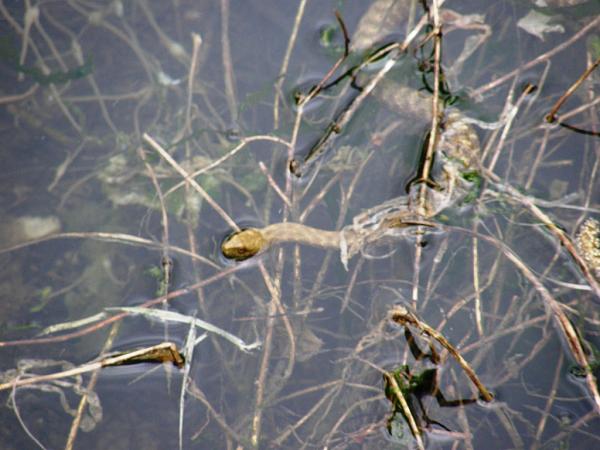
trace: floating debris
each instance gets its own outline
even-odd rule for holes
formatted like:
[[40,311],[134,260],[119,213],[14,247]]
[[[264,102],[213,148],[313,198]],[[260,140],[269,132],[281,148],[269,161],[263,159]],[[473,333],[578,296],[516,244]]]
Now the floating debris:
[[584,259],[596,276],[600,278],[600,224],[596,219],[590,218],[583,223],[576,237],[576,244],[579,251]]

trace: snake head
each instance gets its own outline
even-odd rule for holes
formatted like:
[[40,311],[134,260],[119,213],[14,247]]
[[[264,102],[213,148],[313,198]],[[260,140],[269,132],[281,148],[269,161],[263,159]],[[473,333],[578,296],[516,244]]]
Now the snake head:
[[221,246],[222,253],[226,258],[241,261],[245,260],[257,254],[266,247],[266,240],[261,232],[258,229],[250,228],[236,232],[227,237]]

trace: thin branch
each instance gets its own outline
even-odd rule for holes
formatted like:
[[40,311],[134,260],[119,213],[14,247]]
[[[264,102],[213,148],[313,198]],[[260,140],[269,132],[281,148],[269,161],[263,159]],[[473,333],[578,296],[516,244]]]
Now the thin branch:
[[236,223],[229,216],[195,180],[167,153],[165,149],[148,134],[144,133],[142,138],[164,158],[185,180],[189,182],[192,187],[202,196],[234,231],[239,231],[240,229]]
[[564,103],[577,89],[583,82],[600,64],[600,56],[593,64],[589,66],[573,85],[570,86],[567,90],[556,102],[550,111],[545,118],[547,122],[552,123],[556,121],[556,114],[560,108]]
[[300,0],[297,12],[294,21],[293,27],[289,38],[287,47],[277,79],[275,86],[275,96],[273,109],[274,125],[274,129],[279,128],[279,104],[281,100],[282,93],[282,87],[286,76],[290,58],[296,41],[301,21],[303,17],[307,0]]
[[588,32],[596,28],[600,23],[600,17],[597,17],[582,28],[570,38],[561,44],[555,47],[551,50],[520,66],[516,69],[475,90],[471,94],[471,98],[477,98],[486,92],[497,87],[513,77],[535,66],[540,63],[545,61],[573,44]]

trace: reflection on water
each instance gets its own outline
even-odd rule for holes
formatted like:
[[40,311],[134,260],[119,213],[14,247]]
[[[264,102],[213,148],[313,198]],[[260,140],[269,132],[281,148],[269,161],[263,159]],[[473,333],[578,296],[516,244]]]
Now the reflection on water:
[[[599,56],[598,6],[593,2],[533,9],[533,2],[463,2],[439,13],[442,29],[440,83],[435,87],[434,19],[423,20],[422,2],[236,2],[110,1],[101,5],[76,1],[1,3],[0,80],[3,149],[0,242],[0,354],[3,448],[64,448],[177,448],[181,433],[182,448],[277,447],[318,447],[535,448],[551,446],[595,448],[598,400],[594,398],[598,285],[573,243],[582,223],[599,216],[597,72],[592,73],[558,111],[556,118],[592,134],[576,133],[543,121],[556,101]],[[223,239],[238,228],[259,228],[288,220],[335,232],[363,220],[375,227],[373,211],[388,211],[391,198],[409,199],[425,196],[442,200],[426,217],[436,225],[365,240],[347,259],[336,249],[290,237],[242,263],[231,263],[219,254]],[[468,120],[480,143],[477,161],[464,163],[463,153],[439,149],[427,170],[434,90],[438,91],[440,149],[451,139],[451,113]],[[109,357],[172,341],[187,361],[183,369],[149,362],[97,370]],[[425,328],[393,323],[389,316],[395,304],[410,308]],[[496,400],[488,404],[450,349],[455,348]],[[59,379],[28,379],[67,370],[82,371]],[[153,306],[152,315],[115,308]],[[594,252],[594,230],[587,221],[585,230]],[[440,157],[462,167],[451,173]],[[406,39],[408,50],[386,46]],[[304,104],[315,84],[319,89],[314,99]],[[410,411],[402,410],[402,394]]]

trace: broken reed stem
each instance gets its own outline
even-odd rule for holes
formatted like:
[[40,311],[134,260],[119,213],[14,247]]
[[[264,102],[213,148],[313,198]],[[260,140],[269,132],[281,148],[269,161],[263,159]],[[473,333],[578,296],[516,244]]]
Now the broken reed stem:
[[520,66],[512,71],[477,89],[471,93],[471,98],[477,98],[486,92],[502,84],[508,80],[546,60],[570,46],[578,40],[589,31],[595,29],[600,23],[600,17],[597,17],[582,28],[570,38],[561,44],[555,47],[551,50],[539,56],[525,64]]
[[226,98],[230,114],[230,118],[232,122],[237,121],[237,107],[238,103],[236,97],[234,76],[233,65],[231,57],[231,53],[229,37],[229,0],[220,0],[221,12],[221,34],[222,56],[223,72]]
[[416,311],[419,298],[419,289],[420,271],[422,255],[422,235],[420,232],[415,240],[414,247],[415,249],[413,261],[413,274],[411,284],[412,284],[411,295],[411,305]]
[[[432,6],[431,17],[433,21],[434,53],[434,87],[432,99],[432,118],[431,127],[427,149],[419,178],[420,183],[418,195],[416,212],[423,217],[427,216],[426,210],[428,182],[438,138],[439,120],[439,92],[440,70],[441,46],[441,26],[439,14],[438,1],[434,0]],[[413,272],[411,298],[412,303],[412,307],[416,309],[419,296],[419,285],[422,254],[422,236],[420,232],[415,241],[415,249],[413,261]]]
[[6,96],[0,97],[0,104],[4,104],[22,101],[31,96],[39,89],[40,85],[36,83],[31,86],[27,91],[21,94],[17,94]]
[[[90,334],[106,327],[111,324],[119,321],[130,315],[129,311],[116,314],[77,331],[57,336],[7,341],[0,341],[0,348],[7,347],[25,345],[33,345],[63,342]],[[243,263],[222,270],[216,274],[191,285],[171,292],[167,294],[146,301],[138,306],[141,308],[147,308],[182,296],[201,288],[205,287],[230,275],[245,267]]]
[[[92,372],[90,379],[80,400],[78,406],[75,418],[73,419],[65,446],[65,450],[72,450],[80,425],[83,414],[88,403],[88,392],[94,392],[100,372],[99,368]],[[101,351],[100,356],[105,355],[112,346],[120,327],[120,323],[114,323],[106,340]]]
[[[475,315],[477,331],[480,337],[484,336],[484,332],[482,319],[481,298],[481,294],[479,276],[479,261],[478,240],[475,236],[472,240],[472,253],[473,265],[472,269],[473,277],[473,282],[475,301]],[[476,231],[476,224],[473,225],[473,230]]]
[[[564,311],[562,305],[556,300],[533,272],[529,268],[507,245],[493,237],[484,235],[477,233],[475,236],[490,243],[499,249],[504,255],[508,259],[519,269],[526,279],[530,281],[542,298],[545,307],[548,314],[554,319],[559,331],[560,336],[567,345],[573,357],[577,363],[586,372],[586,382],[596,410],[600,414],[600,393],[593,373],[591,367],[579,338],[577,332]],[[451,229],[474,235],[472,230],[463,229],[458,227],[448,227]]]
[[159,153],[161,157],[167,161],[184,179],[190,183],[190,184],[203,198],[223,219],[232,229],[234,231],[240,231],[239,227],[221,207],[218,203],[216,203],[208,193],[194,180],[192,176],[185,171],[166,151],[162,146],[146,133],[144,133],[143,138],[149,145]]
[[402,54],[399,50],[398,53],[389,59],[381,70],[376,75],[365,87],[358,96],[353,99],[348,107],[341,112],[333,123],[329,125],[324,133],[315,146],[311,149],[298,170],[294,171],[295,176],[300,176],[304,171],[304,167],[319,159],[321,155],[325,154],[335,141],[335,136],[339,135],[344,127],[348,124],[356,112],[362,105],[364,101],[388,72],[393,68]]
[[600,132],[596,131],[594,127],[590,130],[575,126],[565,122],[567,114],[566,114],[559,118],[556,117],[557,111],[566,100],[572,94],[600,63],[600,56],[595,62],[591,63],[588,60],[588,68],[580,77],[555,104],[550,113],[546,116],[545,120],[550,123],[558,123],[560,126],[579,133],[596,137],[600,136]]
[[[334,122],[327,128],[317,143],[309,152],[302,163],[289,159],[296,164],[291,165],[291,171],[294,175],[299,176],[303,174],[304,168],[311,165],[335,143],[336,138],[342,131],[369,95],[395,65],[398,60],[406,50],[410,44],[417,36],[420,31],[427,23],[427,19],[424,15],[418,24],[406,38],[402,44],[394,44],[386,49],[386,53],[397,52],[389,57],[390,58],[371,80],[367,84],[362,90],[336,118]],[[298,108],[299,113],[297,117],[300,117],[302,111],[305,103],[301,103]],[[299,129],[300,122],[297,120],[295,130]]]
[[506,192],[511,197],[525,207],[558,239],[571,255],[583,273],[590,286],[597,297],[600,298],[600,285],[592,273],[587,264],[575,247],[568,235],[551,220],[549,216],[539,209],[532,199],[521,193],[509,184],[504,182],[494,173],[484,168],[483,173],[492,181],[500,192]]
[[275,86],[275,96],[273,109],[274,129],[278,129],[279,125],[279,106],[282,95],[282,88],[288,68],[289,62],[297,37],[298,32],[305,8],[307,0],[301,0],[294,20],[294,24],[290,35],[285,53]]
[[191,134],[191,113],[194,83],[196,71],[197,71],[198,55],[202,40],[199,34],[195,33],[192,33],[192,40],[193,44],[192,57],[188,76],[187,93],[187,98],[185,116],[184,134]]
[[580,113],[593,108],[600,103],[600,95],[598,97],[590,99],[589,102],[564,113],[556,117],[556,121],[560,123],[561,122]]
[[419,178],[421,182],[418,200],[418,206],[417,213],[425,217],[427,214],[425,210],[425,206],[427,198],[426,192],[427,188],[427,180],[429,180],[434,155],[437,144],[439,129],[439,93],[440,71],[441,45],[441,25],[439,21],[439,12],[437,8],[437,0],[433,1],[433,14],[434,28],[433,32],[434,42],[434,86],[432,100],[432,120],[428,144],[421,172]]
[[311,88],[308,94],[300,99],[299,104],[306,104],[320,93],[327,82],[347,57],[349,53],[350,38],[348,36],[347,30],[339,11],[335,11],[335,15],[344,36],[344,52],[342,55],[319,82],[319,83]]
[[410,407],[403,394],[398,384],[393,375],[386,372],[384,376],[390,385],[393,393],[396,398],[400,404],[404,415],[408,422],[409,426],[417,444],[417,447],[421,450],[426,450],[421,436],[421,431],[418,426],[411,411]]
[[259,167],[267,179],[268,183],[271,187],[286,205],[290,209],[292,206],[291,202],[279,187],[269,172],[268,169],[262,161],[259,161]]
[[[502,130],[498,144],[490,162],[488,166],[488,170],[493,171],[498,160],[503,147],[509,132],[511,130],[512,124],[523,102],[527,97],[534,89],[533,85],[528,85],[523,91],[519,97],[515,105],[511,107],[509,112],[506,118],[506,122]],[[509,96],[510,99],[510,93]]]
[[119,243],[129,245],[137,245],[162,250],[167,250],[190,257],[191,259],[199,261],[215,269],[220,269],[220,266],[207,258],[182,248],[170,245],[166,246],[158,242],[142,238],[137,236],[120,233],[92,232],[67,232],[56,234],[14,245],[6,248],[0,249],[0,254],[11,252],[16,250],[47,241],[61,239],[92,239],[107,242]]
[[545,118],[547,122],[552,123],[556,121],[556,114],[560,108],[564,103],[577,89],[583,82],[596,68],[600,63],[600,56],[593,64],[589,66],[573,85],[572,84],[563,95],[559,98]]
[[448,351],[455,359],[463,369],[469,378],[478,389],[482,398],[487,402],[494,400],[492,395],[478,378],[474,371],[462,356],[449,342],[445,337],[436,330],[420,320],[413,314],[404,307],[400,305],[396,305],[390,312],[392,320],[404,326],[408,324],[415,327],[425,334],[434,339]]
[[47,381],[51,381],[74,376],[93,371],[107,367],[121,365],[135,360],[148,355],[152,355],[158,352],[164,352],[173,356],[173,364],[183,363],[175,344],[170,342],[165,342],[157,345],[140,349],[116,356],[111,356],[103,358],[99,361],[88,363],[75,368],[59,372],[22,379],[17,378],[11,381],[0,384],[0,391]]
[[[227,160],[235,155],[250,143],[257,141],[264,141],[277,143],[290,148],[291,144],[285,140],[275,136],[265,135],[254,135],[256,136],[243,137],[240,141],[234,148],[213,162],[190,174],[190,176],[194,178],[211,170],[217,167]],[[171,194],[185,185],[185,180],[176,184],[165,192],[165,198]]]

